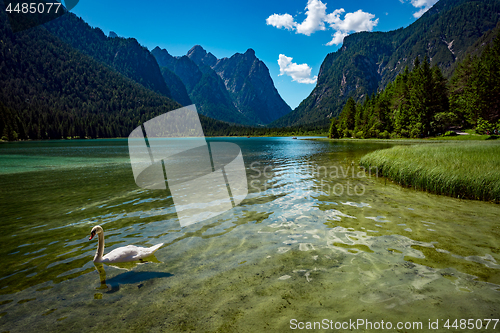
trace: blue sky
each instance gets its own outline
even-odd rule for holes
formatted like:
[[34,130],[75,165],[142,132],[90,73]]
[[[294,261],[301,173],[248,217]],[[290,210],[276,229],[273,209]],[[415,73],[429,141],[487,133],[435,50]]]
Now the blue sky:
[[228,57],[237,52],[243,53],[249,48],[254,49],[257,57],[266,64],[277,89],[282,97],[293,109],[310,94],[315,85],[315,78],[326,55],[337,50],[341,45],[342,37],[355,31],[388,31],[407,26],[414,22],[424,11],[432,6],[438,0],[349,0],[335,0],[240,1],[157,1],[141,2],[125,0],[109,0],[105,1],[81,0],[72,11],[94,27],[99,27],[107,34],[112,30],[120,36],[136,38],[140,44],[151,50],[157,46],[167,49],[169,53],[175,56],[184,55],[192,46],[199,44],[219,58]]

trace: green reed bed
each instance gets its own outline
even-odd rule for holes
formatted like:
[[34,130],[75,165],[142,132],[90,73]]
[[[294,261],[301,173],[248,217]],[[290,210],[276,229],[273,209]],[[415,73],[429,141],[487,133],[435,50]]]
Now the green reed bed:
[[377,167],[379,175],[389,178],[402,185],[438,194],[442,194],[465,199],[475,199],[489,201],[500,202],[500,142],[457,142],[451,143],[422,144],[409,146],[397,146],[387,149],[375,151],[364,156],[360,161],[361,165],[368,169],[370,167]]

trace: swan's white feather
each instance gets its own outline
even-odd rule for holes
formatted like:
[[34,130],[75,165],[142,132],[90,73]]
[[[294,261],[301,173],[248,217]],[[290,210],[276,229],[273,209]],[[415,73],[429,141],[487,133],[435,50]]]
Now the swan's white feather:
[[156,245],[149,248],[140,247],[132,245],[127,246],[118,248],[113,250],[104,256],[100,262],[103,263],[118,263],[123,262],[136,261],[142,259],[151,255],[163,245],[162,243]]
[[98,237],[98,248],[96,254],[94,258],[94,262],[103,263],[119,263],[135,261],[145,258],[152,255],[156,251],[164,244],[162,243],[153,246],[149,248],[140,247],[132,245],[121,247],[113,250],[109,253],[103,256],[104,248],[104,234],[103,230],[101,226],[94,226],[91,231],[91,235],[89,238],[90,241],[97,233]]

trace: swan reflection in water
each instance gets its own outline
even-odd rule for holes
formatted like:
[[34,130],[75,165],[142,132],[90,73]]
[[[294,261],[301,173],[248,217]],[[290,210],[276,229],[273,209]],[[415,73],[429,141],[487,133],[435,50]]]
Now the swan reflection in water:
[[[95,289],[100,290],[107,290],[106,293],[113,293],[119,291],[120,285],[129,284],[137,284],[138,289],[139,288],[143,287],[143,283],[149,280],[159,278],[164,278],[169,277],[174,275],[166,272],[144,271],[133,271],[126,268],[120,268],[128,270],[126,272],[119,274],[109,279],[106,279],[106,274],[103,263],[94,263],[96,269],[99,274],[100,282],[100,286]],[[155,262],[162,263],[152,256],[155,259],[148,262]],[[128,263],[137,265],[138,263]],[[120,267],[112,266],[118,268]]]

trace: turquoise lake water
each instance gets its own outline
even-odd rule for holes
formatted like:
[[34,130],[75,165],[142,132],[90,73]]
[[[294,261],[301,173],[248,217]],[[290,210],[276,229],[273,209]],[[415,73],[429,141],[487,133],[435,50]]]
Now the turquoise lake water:
[[[180,227],[170,191],[166,190],[144,190],[135,185],[125,139],[24,142],[0,144],[0,235],[2,263],[0,274],[0,332],[103,332],[162,332],[167,331],[234,332],[289,331],[297,322],[346,322],[353,321],[421,323],[425,332],[430,322],[439,322],[439,331],[450,332],[444,326],[448,320],[474,319],[474,331],[485,331],[486,319],[500,318],[500,206],[485,202],[461,200],[407,189],[359,169],[359,159],[368,152],[393,146],[387,143],[326,142],[285,138],[213,138],[207,140],[234,142],[242,148],[250,193],[242,203],[226,213],[186,227]],[[143,246],[165,243],[147,262],[97,266],[92,262],[98,242],[88,240],[91,227],[99,224],[105,229],[106,253],[115,248],[131,244]]]

